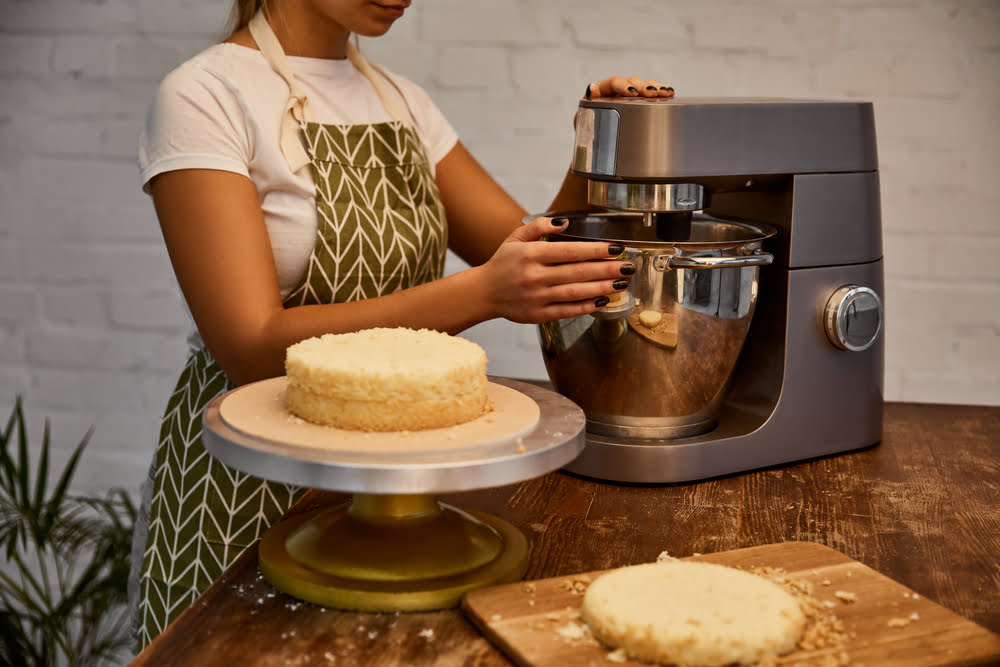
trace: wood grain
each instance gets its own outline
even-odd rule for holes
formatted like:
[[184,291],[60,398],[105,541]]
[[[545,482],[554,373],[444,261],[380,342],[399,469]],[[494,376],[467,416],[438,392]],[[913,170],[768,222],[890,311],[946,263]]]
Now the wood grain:
[[[693,483],[666,485],[616,485],[556,472],[514,485],[442,496],[443,500],[459,507],[491,512],[513,523],[527,536],[531,549],[527,579],[535,580],[652,561],[663,550],[680,557],[788,541],[810,541],[830,547],[994,633],[1000,633],[1000,482],[1000,407],[904,404],[886,404],[883,443],[867,449],[800,463]],[[459,610],[395,616],[345,613],[302,604],[276,592],[258,576],[255,549],[250,549],[132,663],[136,666],[237,664],[251,666],[290,665],[511,665],[510,661],[476,630]],[[292,512],[343,502],[345,494],[311,491]]]
[[[798,649],[777,660],[779,664],[820,664],[825,658],[877,667],[917,667],[942,664],[983,665],[1000,662],[1000,637],[925,598],[877,572],[829,548],[810,542],[788,542],[691,557],[698,560],[744,569],[767,566],[784,570],[783,576],[812,586],[812,597],[833,607],[824,614],[833,614],[844,626],[844,645],[812,650]],[[570,665],[603,664],[610,649],[589,638],[575,639],[568,631],[584,627],[576,618],[583,599],[582,592],[574,590],[575,582],[592,581],[607,570],[479,589],[466,595],[461,606],[478,628],[520,667],[538,667],[561,664]],[[856,595],[857,601],[848,602],[836,597],[836,591]],[[642,665],[637,660],[625,664]]]

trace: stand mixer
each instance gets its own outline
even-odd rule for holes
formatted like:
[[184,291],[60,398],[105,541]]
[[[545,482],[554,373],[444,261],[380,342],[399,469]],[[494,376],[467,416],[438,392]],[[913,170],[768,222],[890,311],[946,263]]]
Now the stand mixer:
[[540,325],[539,332],[546,368],[556,390],[582,406],[587,418],[586,447],[565,470],[597,479],[638,483],[681,482],[712,477],[865,447],[881,440],[883,393],[883,273],[879,189],[873,108],[870,103],[751,99],[673,99],[616,98],[580,101],[572,172],[587,179],[591,211],[545,213],[570,218],[569,228],[555,238],[615,240],[638,268],[629,288],[598,313]]

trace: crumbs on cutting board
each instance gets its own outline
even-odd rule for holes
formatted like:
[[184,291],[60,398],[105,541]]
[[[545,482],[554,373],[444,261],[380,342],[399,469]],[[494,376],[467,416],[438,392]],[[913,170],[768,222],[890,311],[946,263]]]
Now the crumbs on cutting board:
[[834,615],[831,610],[834,605],[826,601],[821,601],[813,596],[813,585],[810,581],[790,577],[783,568],[763,566],[749,569],[750,572],[769,580],[781,587],[798,600],[807,622],[805,628],[796,648],[801,650],[842,649],[835,655],[830,653],[826,658],[832,660],[831,665],[849,665],[849,657],[843,649],[847,643],[849,636],[843,622]]
[[838,590],[834,592],[834,596],[839,599],[846,604],[857,602],[858,598],[856,593],[846,591]]

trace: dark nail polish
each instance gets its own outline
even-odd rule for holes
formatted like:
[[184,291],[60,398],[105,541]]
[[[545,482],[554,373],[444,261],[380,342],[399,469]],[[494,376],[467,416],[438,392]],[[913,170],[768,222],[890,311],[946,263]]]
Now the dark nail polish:
[[634,94],[638,94],[638,90],[634,87],[633,86],[629,86],[627,89],[627,91],[632,93]]
[[653,91],[658,89],[654,86],[651,85],[646,87],[646,91],[647,90]]
[[621,255],[624,251],[624,247],[620,245],[616,244],[608,245],[608,251],[609,255],[614,256]]
[[674,88],[668,86],[666,89],[667,91],[674,92]]
[[612,285],[615,290],[623,290],[628,287],[630,281],[627,279],[618,279],[613,282]]
[[603,296],[596,299],[594,303],[597,308],[602,308],[609,303],[609,298]]
[[585,98],[587,99],[591,99],[591,86],[589,83],[586,88],[585,94]]
[[551,219],[551,224],[555,227],[560,227],[567,223],[568,223],[568,219],[564,217],[559,217]]
[[628,276],[636,274],[636,268],[634,264],[626,264],[620,267],[620,274]]
[[673,89],[665,86],[662,86],[658,89],[662,91],[668,91]]

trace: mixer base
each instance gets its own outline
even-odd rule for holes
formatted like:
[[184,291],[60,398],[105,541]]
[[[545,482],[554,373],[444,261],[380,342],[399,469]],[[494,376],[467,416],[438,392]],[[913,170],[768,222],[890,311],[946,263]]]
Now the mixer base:
[[475,588],[520,580],[528,566],[528,541],[516,527],[494,516],[478,512],[467,512],[441,503],[428,494],[356,494],[349,503],[289,517],[272,526],[260,539],[259,564],[263,576],[278,589],[294,597],[333,608],[371,612],[438,610],[457,606],[463,593]]

